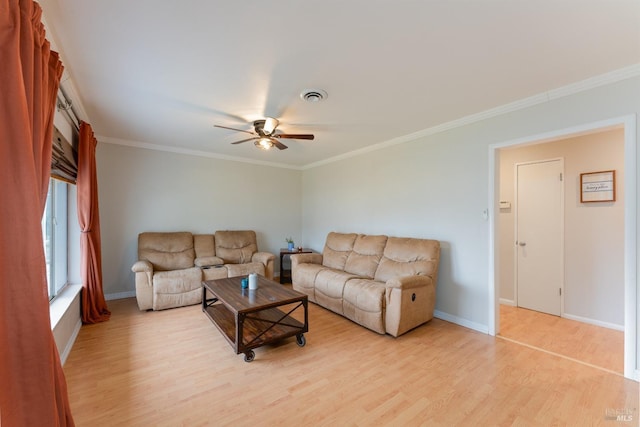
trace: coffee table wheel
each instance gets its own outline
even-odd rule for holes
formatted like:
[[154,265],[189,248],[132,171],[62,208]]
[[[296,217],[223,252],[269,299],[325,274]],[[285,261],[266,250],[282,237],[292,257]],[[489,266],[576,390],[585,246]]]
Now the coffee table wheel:
[[306,342],[306,339],[303,334],[299,334],[297,335],[296,336],[296,341],[298,346],[301,347],[305,346]]
[[244,359],[246,363],[253,361],[255,357],[255,354],[253,350],[249,350],[248,352],[245,352]]

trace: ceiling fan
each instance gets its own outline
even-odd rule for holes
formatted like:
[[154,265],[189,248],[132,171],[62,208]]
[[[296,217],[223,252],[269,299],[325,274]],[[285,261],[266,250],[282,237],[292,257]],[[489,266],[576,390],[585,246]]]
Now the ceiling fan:
[[246,133],[254,135],[250,138],[230,143],[233,144],[238,144],[249,141],[254,141],[254,145],[262,149],[267,150],[275,146],[277,148],[281,150],[287,149],[288,147],[277,139],[295,139],[314,140],[314,134],[295,134],[275,133],[277,127],[280,122],[276,119],[267,117],[263,120],[257,120],[253,122],[254,132],[217,125],[213,125],[216,127]]

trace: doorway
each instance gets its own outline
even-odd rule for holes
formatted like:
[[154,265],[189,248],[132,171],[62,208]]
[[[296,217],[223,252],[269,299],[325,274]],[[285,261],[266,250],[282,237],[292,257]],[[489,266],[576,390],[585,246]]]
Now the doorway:
[[[635,178],[637,168],[635,124],[635,116],[627,116],[563,130],[493,145],[490,148],[489,166],[490,172],[490,183],[489,200],[495,214],[491,215],[490,228],[489,310],[489,333],[495,335],[500,332],[500,302],[515,302],[514,279],[506,280],[501,270],[505,265],[499,266],[500,252],[506,249],[500,242],[499,236],[501,232],[498,217],[504,213],[514,213],[508,202],[502,199],[499,184],[506,182],[500,174],[500,153],[503,149],[519,146],[523,147],[546,142],[554,142],[559,140],[586,134],[600,132],[607,129],[620,128],[624,135],[624,190],[628,197],[625,203],[620,204],[624,212],[624,232],[621,257],[623,262],[622,285],[622,302],[624,310],[620,323],[624,331],[624,375],[628,378],[638,380],[636,353],[636,314],[637,310],[636,259],[637,248],[636,237],[636,198],[635,194],[637,185]],[[505,297],[500,293],[505,287],[512,290],[512,295]],[[572,202],[576,196],[573,192],[567,194],[567,203]],[[512,240],[507,250],[512,250],[516,239],[513,231]],[[566,253],[578,252],[567,249]]]

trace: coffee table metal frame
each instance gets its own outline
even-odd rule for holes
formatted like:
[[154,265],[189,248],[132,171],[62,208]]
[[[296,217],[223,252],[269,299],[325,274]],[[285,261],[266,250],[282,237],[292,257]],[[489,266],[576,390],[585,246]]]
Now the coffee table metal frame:
[[[308,332],[308,303],[307,296],[263,277],[258,276],[258,290],[241,289],[241,279],[246,276],[206,281],[202,282],[202,309],[227,340],[237,354],[244,353],[244,360],[249,363],[256,357],[253,349],[295,335],[298,346],[302,347],[307,343],[303,333]],[[299,321],[291,315],[299,310],[303,310],[304,322]],[[208,292],[213,297],[207,298]]]

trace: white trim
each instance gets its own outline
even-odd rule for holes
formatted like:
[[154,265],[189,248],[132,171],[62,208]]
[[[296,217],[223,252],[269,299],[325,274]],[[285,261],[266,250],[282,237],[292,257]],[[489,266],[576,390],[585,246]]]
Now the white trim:
[[[640,301],[638,301],[638,290],[637,265],[640,261],[637,249],[637,173],[639,160],[637,151],[636,130],[636,114],[624,116],[590,123],[495,144],[489,145],[489,206],[497,207],[496,188],[497,182],[496,178],[499,150],[500,148],[568,138],[576,135],[622,125],[625,131],[625,271],[624,279],[625,283],[624,297],[625,303],[624,348],[624,377],[640,381],[639,370],[637,364],[639,353],[637,347],[637,316],[640,309]],[[489,303],[489,334],[494,335],[499,334],[499,310],[495,303],[497,299],[495,272],[497,255],[495,217],[490,221],[489,246],[489,281],[488,285]]]
[[105,294],[105,300],[110,301],[108,300],[113,300],[130,298],[135,297],[135,291],[128,291],[126,292],[115,293],[109,294]]
[[640,262],[638,247],[637,225],[638,219],[638,200],[637,196],[638,188],[638,167],[639,163],[637,145],[640,141],[637,141],[637,115],[626,116],[624,121],[625,155],[624,191],[625,203],[625,243],[624,278],[625,282],[624,349],[624,371],[625,377],[640,381],[638,361],[640,357],[640,352],[637,339],[638,335],[638,316],[640,312],[640,302],[638,298],[638,282],[637,269]]
[[488,226],[489,230],[488,252],[489,256],[488,281],[488,308],[489,312],[487,330],[489,335],[496,336],[500,330],[500,316],[494,313],[499,313],[499,293],[496,288],[495,283],[496,283],[498,263],[496,261],[496,254],[500,252],[498,239],[494,239],[493,236],[498,233],[497,215],[491,214],[494,212],[499,212],[499,195],[498,180],[496,180],[495,171],[499,169],[499,150],[489,146],[489,189],[488,193],[489,205],[489,221]]
[[447,313],[438,310],[434,310],[434,317],[452,323],[474,330],[488,335],[489,331],[486,325],[478,323]]
[[76,324],[72,333],[64,349],[60,354],[61,364],[64,365],[76,340],[82,325],[82,321],[79,316]]
[[[68,284],[60,290],[60,292],[51,300],[49,305],[50,313],[50,321],[52,330],[56,327],[71,305],[76,297],[82,291],[82,285],[74,284]],[[79,312],[77,316],[81,316]]]
[[516,304],[514,300],[510,300],[505,298],[499,298],[499,303],[502,305],[504,305],[516,307]]
[[140,148],[171,153],[218,159],[273,167],[277,167],[287,169],[301,170],[301,167],[280,163],[262,161],[233,156],[224,155],[215,153],[189,149],[178,147],[126,140],[97,135],[96,137],[99,142],[136,148]]
[[[82,290],[82,285],[76,284],[67,284],[50,303],[50,314],[51,330],[54,331],[60,321],[67,313],[69,309]],[[71,313],[67,315],[76,317],[76,322],[73,330],[63,349],[59,350],[59,357],[63,366],[76,340],[82,325],[81,312]]]
[[588,318],[580,316],[563,313],[561,317],[570,320],[578,321],[584,323],[606,328],[615,330],[620,331],[624,331],[624,325],[620,325]]
[[450,130],[516,111],[520,110],[602,86],[635,77],[640,75],[640,64],[636,64],[577,82],[491,109],[454,120],[438,125],[413,133],[395,138],[384,142],[303,166],[303,169],[309,169],[330,163],[402,143],[409,142],[421,138]]

